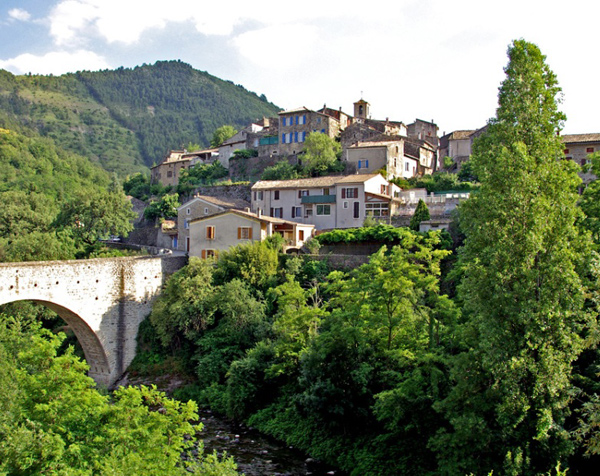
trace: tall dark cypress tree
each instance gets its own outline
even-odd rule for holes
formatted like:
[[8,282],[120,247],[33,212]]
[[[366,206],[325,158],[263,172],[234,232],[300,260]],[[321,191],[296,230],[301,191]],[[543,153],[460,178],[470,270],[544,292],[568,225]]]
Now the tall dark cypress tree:
[[572,388],[570,381],[572,364],[583,349],[582,331],[590,317],[584,310],[584,288],[578,272],[579,261],[587,245],[574,224],[578,214],[576,188],[578,181],[575,165],[562,159],[562,146],[559,134],[565,117],[558,109],[561,90],[538,47],[520,39],[509,47],[506,77],[499,90],[499,107],[486,132],[474,145],[472,165],[481,182],[481,190],[461,207],[461,225],[467,239],[459,262],[464,267],[464,278],[458,290],[464,304],[465,323],[462,332],[466,350],[455,358],[453,373],[455,385],[449,396],[439,407],[449,418],[449,428],[440,432],[432,443],[440,456],[440,469],[446,474],[486,473],[523,475],[547,473],[572,450],[568,433],[563,427]]

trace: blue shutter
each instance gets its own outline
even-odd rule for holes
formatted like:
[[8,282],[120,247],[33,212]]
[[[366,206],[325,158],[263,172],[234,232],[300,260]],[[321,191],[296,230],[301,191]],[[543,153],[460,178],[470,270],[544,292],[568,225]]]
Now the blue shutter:
[[285,144],[286,143],[285,138],[285,134],[286,133],[282,134],[282,144]]
[[298,132],[295,132],[295,136],[294,139],[296,140],[294,140],[297,144],[298,140]]
[[358,163],[358,169],[361,169],[362,161],[363,160],[359,160]]
[[366,168],[369,168],[369,162],[370,161],[366,160]]

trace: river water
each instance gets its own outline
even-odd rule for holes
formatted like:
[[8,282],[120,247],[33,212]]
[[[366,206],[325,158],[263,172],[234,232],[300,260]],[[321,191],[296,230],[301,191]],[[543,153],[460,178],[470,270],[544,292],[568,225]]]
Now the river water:
[[233,457],[238,466],[238,471],[248,476],[299,476],[304,475],[323,476],[327,475],[346,476],[348,474],[340,471],[329,465],[315,461],[301,452],[265,436],[250,428],[227,421],[216,416],[208,411],[200,411],[201,420],[205,429],[200,433],[200,437],[204,442],[205,453],[210,453],[215,449],[221,456],[224,452]]
[[[316,461],[303,453],[244,425],[236,423],[214,414],[208,409],[199,409],[198,414],[204,429],[196,436],[204,442],[204,453],[212,453],[215,449],[220,456],[226,453],[233,458],[238,467],[238,472],[250,476],[302,476],[306,475],[319,476],[349,476],[344,472],[339,470],[330,465]],[[158,389],[172,396],[174,390],[182,385],[183,381],[175,377],[167,375],[160,377],[154,377],[151,381],[143,378],[137,378],[127,374],[115,385],[119,386],[155,384]]]

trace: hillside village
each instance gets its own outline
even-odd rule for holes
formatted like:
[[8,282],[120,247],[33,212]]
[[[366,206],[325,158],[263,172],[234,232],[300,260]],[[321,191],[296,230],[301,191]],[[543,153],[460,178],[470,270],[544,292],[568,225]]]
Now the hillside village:
[[[420,223],[420,231],[447,229],[451,221],[451,213],[460,201],[469,197],[469,192],[452,190],[431,194],[424,189],[403,189],[394,183],[394,179],[408,179],[444,171],[457,173],[468,160],[474,140],[487,128],[456,131],[440,136],[438,126],[432,121],[416,120],[409,124],[389,119],[379,120],[371,118],[369,103],[362,98],[354,104],[353,115],[326,106],[316,111],[305,107],[280,112],[277,117],[266,118],[252,123],[224,141],[219,147],[195,151],[171,150],[162,162],[151,168],[151,182],[166,187],[177,187],[181,173],[198,165],[219,163],[227,170],[231,180],[250,179],[252,186],[226,189],[219,187],[206,195],[196,194],[178,208],[177,219],[163,222],[157,245],[204,258],[211,257],[232,246],[251,241],[261,241],[276,233],[284,237],[286,251],[298,251],[315,234],[326,230],[361,227],[366,219],[405,227],[421,199],[430,209],[431,218]],[[304,146],[308,135],[315,132],[323,134],[341,144],[341,160],[344,170],[338,174],[288,180],[260,180],[260,173],[284,160],[293,165],[302,164]],[[589,154],[600,150],[600,134],[563,135],[565,158],[585,166]],[[581,173],[584,183],[593,179],[591,174]]]

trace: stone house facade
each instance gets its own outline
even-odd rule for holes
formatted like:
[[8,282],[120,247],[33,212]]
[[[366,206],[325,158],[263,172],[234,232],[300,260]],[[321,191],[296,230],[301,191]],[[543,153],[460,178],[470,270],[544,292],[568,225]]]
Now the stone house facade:
[[369,216],[386,221],[395,213],[399,201],[395,196],[401,191],[398,187],[390,183],[381,174],[356,174],[347,176],[331,176],[292,180],[270,181],[258,181],[252,188],[251,208],[253,212],[306,224],[313,224],[316,230],[359,227],[363,224],[365,217]]
[[189,152],[185,150],[172,150],[160,164],[151,167],[151,183],[158,183],[164,186],[172,186],[174,187],[178,185],[181,171],[192,167],[197,164],[209,164],[217,160],[218,153],[218,149],[208,149]]
[[296,222],[264,216],[246,211],[232,209],[213,215],[197,218],[190,222],[190,256],[197,256],[204,259],[218,256],[219,252],[225,251],[233,246],[256,241],[262,241],[268,237],[278,233],[285,239],[284,249],[299,249],[314,233],[314,226],[309,224],[301,224]]
[[176,242],[173,243],[173,248],[182,251],[190,252],[190,224],[192,220],[199,218],[213,215],[227,210],[236,208],[243,209],[249,207],[250,203],[244,200],[238,199],[217,198],[208,196],[197,195],[179,207],[178,209]]

